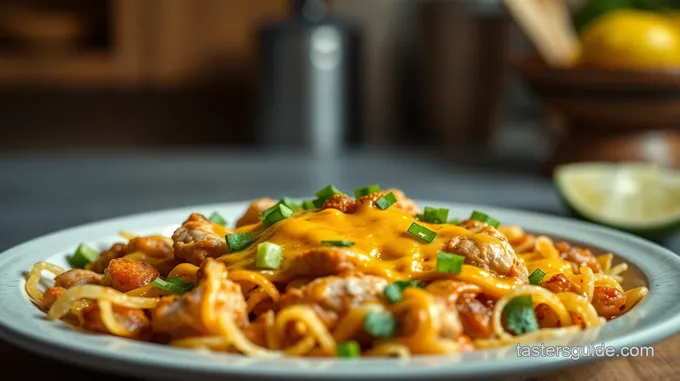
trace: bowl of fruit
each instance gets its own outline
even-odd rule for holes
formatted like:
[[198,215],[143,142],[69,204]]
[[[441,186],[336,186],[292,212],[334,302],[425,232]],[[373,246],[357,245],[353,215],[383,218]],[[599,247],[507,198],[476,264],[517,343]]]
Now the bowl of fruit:
[[680,168],[680,32],[680,1],[662,0],[590,0],[571,11],[562,0],[529,1],[523,0],[505,0],[512,15],[535,45],[536,51],[520,56],[515,62],[516,70],[549,116],[551,131],[555,132],[555,147],[549,165],[551,169],[561,164],[577,162],[643,162],[669,168]]

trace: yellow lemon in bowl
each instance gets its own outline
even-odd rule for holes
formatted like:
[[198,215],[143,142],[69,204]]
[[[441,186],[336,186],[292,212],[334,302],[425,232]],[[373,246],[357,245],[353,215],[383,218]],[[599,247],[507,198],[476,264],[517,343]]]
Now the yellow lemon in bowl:
[[580,35],[582,44],[579,60],[580,64],[584,66],[621,69],[643,69],[680,67],[680,26],[669,18],[662,14],[636,10],[625,9],[612,12],[597,19],[585,28]]

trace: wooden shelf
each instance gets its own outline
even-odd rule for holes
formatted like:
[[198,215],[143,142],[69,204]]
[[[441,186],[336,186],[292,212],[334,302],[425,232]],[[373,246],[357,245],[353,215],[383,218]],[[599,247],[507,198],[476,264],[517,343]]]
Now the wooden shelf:
[[76,55],[50,59],[42,58],[38,59],[28,56],[0,56],[0,83],[4,85],[78,85],[94,85],[109,84],[117,80],[116,69],[111,55],[104,53],[82,53]]

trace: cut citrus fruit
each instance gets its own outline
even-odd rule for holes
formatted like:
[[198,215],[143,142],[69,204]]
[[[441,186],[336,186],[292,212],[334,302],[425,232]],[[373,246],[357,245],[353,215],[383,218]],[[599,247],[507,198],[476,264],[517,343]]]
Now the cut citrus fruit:
[[664,169],[644,164],[577,163],[560,166],[555,170],[554,179],[557,187],[566,204],[578,215],[590,221],[649,237],[661,237],[674,233],[680,226],[680,172]]

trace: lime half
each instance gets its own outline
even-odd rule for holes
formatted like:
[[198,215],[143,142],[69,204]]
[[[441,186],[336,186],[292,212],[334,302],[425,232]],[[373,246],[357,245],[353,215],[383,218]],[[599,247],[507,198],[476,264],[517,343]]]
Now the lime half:
[[680,172],[668,170],[645,164],[624,164],[578,163],[560,166],[555,170],[554,179],[558,189],[565,202],[576,214],[590,221],[649,237],[659,238],[672,234],[680,228]]

